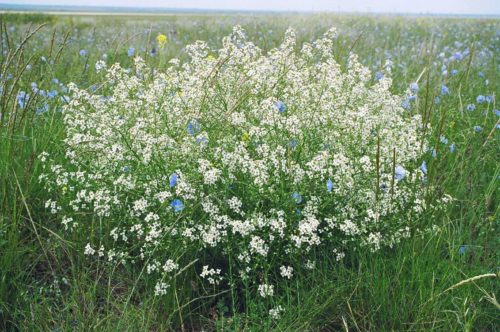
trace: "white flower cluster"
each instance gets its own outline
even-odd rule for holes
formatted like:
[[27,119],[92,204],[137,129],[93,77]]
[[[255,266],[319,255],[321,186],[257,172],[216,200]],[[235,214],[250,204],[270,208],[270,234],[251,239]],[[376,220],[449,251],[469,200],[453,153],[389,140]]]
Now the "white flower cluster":
[[221,271],[220,269],[215,269],[211,268],[210,269],[208,265],[205,265],[200,275],[201,278],[207,279],[210,284],[214,285],[219,283],[221,279],[220,275]]
[[280,318],[281,317],[281,313],[284,312],[284,308],[280,305],[278,305],[278,306],[269,310],[269,314],[272,319],[276,320]]
[[289,266],[281,266],[280,269],[280,275],[284,278],[291,279],[293,276],[293,267]]
[[[136,57],[134,69],[129,72],[116,64],[108,68],[102,61],[95,66],[103,75],[103,82],[94,94],[70,84],[72,99],[64,109],[66,161],[62,166],[43,153],[46,172],[41,178],[56,197],[45,205],[54,213],[64,213],[63,223],[71,232],[89,232],[88,223],[100,219],[100,233],[88,238],[114,244],[106,249],[108,259],[143,263],[152,258],[147,272],[163,275],[179,267],[173,260],[161,265],[174,242],[187,249],[216,251],[221,257],[233,256],[234,271],[247,275],[256,269],[280,268],[282,277],[291,278],[294,270],[290,258],[298,264],[313,266],[314,257],[306,257],[315,248],[323,248],[340,259],[352,246],[374,251],[397,243],[415,228],[415,221],[424,209],[440,206],[441,202],[424,199],[425,173],[418,168],[419,159],[427,148],[421,133],[421,117],[403,110],[400,97],[390,93],[391,80],[388,75],[373,84],[369,70],[360,64],[355,55],[350,55],[346,69],[336,62],[333,53],[335,31],[331,30],[314,43],[306,44],[298,52],[294,31],[288,30],[282,45],[266,54],[247,39],[241,27],[235,27],[231,35],[223,39],[223,47],[215,52],[202,41],[185,48],[192,59],[184,65],[174,58],[164,73],[148,68],[142,59]],[[221,271],[203,266],[202,277],[217,284]],[[160,281],[155,292],[163,295],[168,285]],[[271,287],[259,288],[260,294],[273,295]],[[84,253],[94,255],[90,243]]]
[[270,297],[274,296],[274,286],[272,285],[266,284],[262,284],[258,286],[258,290],[261,297]]

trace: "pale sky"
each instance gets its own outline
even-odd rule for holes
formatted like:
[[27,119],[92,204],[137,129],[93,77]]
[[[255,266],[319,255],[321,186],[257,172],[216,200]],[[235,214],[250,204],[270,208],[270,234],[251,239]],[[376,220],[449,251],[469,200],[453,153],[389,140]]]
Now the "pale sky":
[[158,7],[188,9],[194,8],[199,9],[249,10],[305,11],[332,11],[365,12],[410,13],[455,14],[475,14],[500,15],[500,0],[378,0],[252,0],[135,0],[0,0],[0,3],[9,4],[67,5],[111,6],[120,7]]

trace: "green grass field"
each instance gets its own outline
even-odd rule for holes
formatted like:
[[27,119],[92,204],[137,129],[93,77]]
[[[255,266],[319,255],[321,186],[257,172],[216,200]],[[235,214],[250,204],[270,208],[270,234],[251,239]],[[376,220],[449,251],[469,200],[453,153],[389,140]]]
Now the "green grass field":
[[[17,331],[313,331],[500,331],[500,115],[496,101],[499,92],[500,19],[488,19],[388,16],[329,15],[215,15],[121,16],[0,14],[0,105],[0,330]],[[269,304],[259,297],[255,286],[232,279],[215,287],[204,285],[196,273],[207,262],[222,260],[214,251],[189,250],[182,254],[188,264],[183,272],[174,277],[167,296],[154,296],[155,279],[144,271],[144,264],[107,264],[105,259],[89,259],[84,253],[85,244],[99,232],[95,215],[78,215],[80,224],[89,225],[88,231],[66,232],[60,214],[51,214],[44,203],[62,193],[48,192],[38,178],[44,172],[38,156],[46,151],[59,163],[65,164],[63,141],[66,135],[62,109],[70,97],[67,86],[71,81],[89,92],[97,91],[103,79],[93,67],[102,58],[109,64],[118,62],[125,68],[133,68],[133,56],[141,56],[149,67],[160,72],[168,70],[172,57],[187,61],[185,45],[204,39],[212,50],[220,48],[223,40],[237,23],[244,28],[250,40],[266,52],[280,45],[286,29],[293,26],[297,34],[297,48],[318,38],[332,26],[339,30],[334,43],[334,59],[344,67],[351,52],[358,54],[360,62],[370,69],[374,82],[389,58],[392,64],[392,93],[403,97],[413,81],[419,84],[418,99],[410,102],[408,113],[421,115],[423,123],[431,125],[425,133],[431,149],[422,155],[428,167],[427,182],[434,190],[428,195],[446,193],[454,199],[443,212],[422,214],[409,222],[417,231],[391,248],[384,247],[375,252],[358,248],[346,251],[346,256],[340,261],[319,249],[312,253],[317,258],[314,269],[295,269],[294,277],[279,284],[275,300],[284,310],[279,320],[269,318]],[[164,48],[158,46],[156,36],[161,33],[169,38]]]

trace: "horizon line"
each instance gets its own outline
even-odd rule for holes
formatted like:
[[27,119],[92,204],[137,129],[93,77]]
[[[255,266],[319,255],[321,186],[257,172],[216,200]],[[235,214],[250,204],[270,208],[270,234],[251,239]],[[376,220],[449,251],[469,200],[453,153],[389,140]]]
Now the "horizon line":
[[[395,15],[410,16],[414,15],[419,16],[439,16],[468,17],[477,17],[500,18],[500,13],[461,13],[439,12],[413,12],[395,11],[391,12],[383,11],[365,11],[327,10],[309,10],[287,9],[278,10],[274,9],[246,9],[202,8],[196,7],[188,8],[153,6],[134,6],[120,5],[116,6],[104,5],[100,6],[81,4],[77,5],[57,4],[22,4],[0,3],[0,12],[37,12],[55,14],[85,13],[85,9],[95,9],[88,14],[100,13],[127,14],[149,14],[158,15],[178,12],[187,13],[258,13],[262,14],[269,13],[302,14],[349,14],[372,15]],[[49,8],[54,10],[49,11],[39,10],[43,8]],[[101,12],[97,9],[108,10]],[[161,13],[154,13],[160,9]],[[73,9],[71,12],[66,9]],[[120,10],[117,12],[111,10]]]

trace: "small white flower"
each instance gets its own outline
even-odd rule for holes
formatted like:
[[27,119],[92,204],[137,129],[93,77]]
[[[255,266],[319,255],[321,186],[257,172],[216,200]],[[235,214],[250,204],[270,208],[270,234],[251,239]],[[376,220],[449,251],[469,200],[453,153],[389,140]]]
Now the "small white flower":
[[178,269],[179,265],[172,260],[170,259],[168,259],[163,266],[163,271],[167,273],[174,271]]
[[290,266],[281,266],[280,269],[280,275],[285,278],[291,279],[293,276],[293,268]]
[[[101,60],[100,60],[96,62],[95,67],[97,73],[98,71],[98,73],[102,71],[102,70],[106,68],[106,64],[105,61]],[[106,58],[104,53],[103,58]]]
[[284,312],[284,308],[280,305],[278,305],[278,306],[274,308],[269,310],[269,314],[272,319],[277,320],[281,317],[281,313]]
[[155,286],[155,295],[157,296],[161,296],[166,294],[167,293],[167,289],[171,286],[164,282],[159,281]]
[[87,243],[86,248],[85,246],[84,254],[90,256],[95,254],[95,249],[92,248],[90,244],[91,243]]
[[274,294],[274,285],[262,284],[258,286],[258,290],[261,297],[272,297]]
[[204,265],[203,268],[202,272],[199,277],[201,277],[208,280],[209,283],[214,285],[219,283],[222,279],[220,275],[221,271],[220,269],[215,269],[211,268],[210,269],[208,265]]

